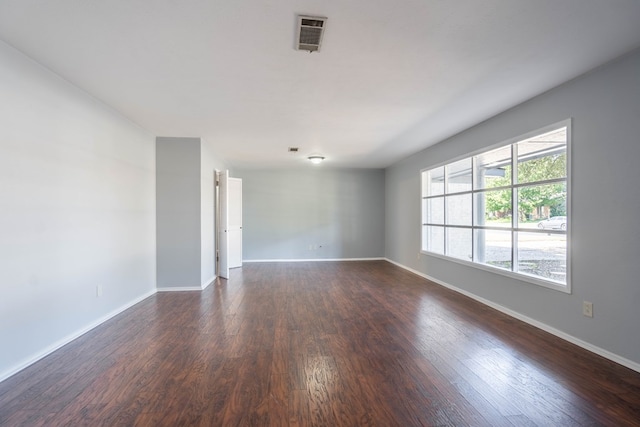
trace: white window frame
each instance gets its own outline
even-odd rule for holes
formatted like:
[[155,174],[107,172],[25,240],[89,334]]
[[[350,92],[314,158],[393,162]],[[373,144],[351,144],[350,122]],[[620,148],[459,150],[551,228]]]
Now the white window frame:
[[[571,118],[546,126],[459,157],[420,170],[420,206],[421,214],[420,235],[421,246],[420,250],[422,254],[469,266],[515,279],[570,294],[571,290],[571,190],[571,159],[572,133]],[[566,283],[515,271],[511,271],[475,261],[468,261],[450,256],[424,250],[425,246],[423,229],[428,225],[425,221],[427,208],[425,203],[424,174],[437,168],[492,151],[502,147],[512,146],[512,164],[516,165],[512,170],[512,174],[517,174],[517,168],[517,153],[514,148],[517,143],[560,128],[566,128],[566,172],[566,208],[567,222],[566,231],[562,231],[519,229],[516,222],[517,214],[517,200],[512,199],[513,206],[511,227],[500,228],[499,230],[510,231],[512,236],[512,266],[517,263],[517,235],[518,231],[539,233],[566,234]],[[445,217],[443,228],[446,234],[447,228],[472,229],[472,245],[474,240],[473,231],[477,229],[498,229],[487,226],[476,226],[475,197],[472,196],[472,215],[473,221],[471,226],[454,226],[448,225]],[[475,173],[472,169],[473,190],[462,194],[480,192],[475,186]],[[516,189],[520,186],[512,179],[511,184],[504,189]],[[530,184],[543,185],[548,181],[538,181]],[[475,168],[475,162],[472,160],[472,167]],[[559,180],[551,180],[552,184]]]

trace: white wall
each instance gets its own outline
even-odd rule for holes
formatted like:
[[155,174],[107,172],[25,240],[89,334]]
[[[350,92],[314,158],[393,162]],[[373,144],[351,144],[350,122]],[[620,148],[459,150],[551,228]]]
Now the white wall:
[[[0,41],[0,379],[4,378],[71,337],[154,291],[155,285],[155,174],[154,137],[106,106],[32,61]],[[104,289],[102,297],[95,296],[98,284]]]
[[[386,170],[386,254],[389,259],[552,328],[636,369],[640,368],[640,252],[640,167],[640,50],[635,53],[554,89],[466,131],[395,164]],[[441,259],[420,254],[420,169],[435,165],[570,117],[573,121],[572,168],[572,209],[571,262],[573,291],[570,295]],[[593,302],[594,318],[582,316],[582,304],[584,300]]]

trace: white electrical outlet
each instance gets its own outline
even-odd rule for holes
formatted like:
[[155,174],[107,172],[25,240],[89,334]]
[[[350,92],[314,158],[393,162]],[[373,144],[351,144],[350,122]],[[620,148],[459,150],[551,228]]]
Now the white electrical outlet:
[[103,293],[103,290],[102,285],[97,285],[96,288],[96,297],[101,297]]
[[583,315],[587,317],[593,317],[593,302],[583,301]]

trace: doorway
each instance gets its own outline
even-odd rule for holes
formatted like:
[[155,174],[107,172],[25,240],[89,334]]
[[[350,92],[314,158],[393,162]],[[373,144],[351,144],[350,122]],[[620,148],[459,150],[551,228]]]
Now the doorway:
[[242,267],[242,180],[238,178],[229,177],[229,171],[225,170],[220,172],[216,171],[217,180],[216,181],[216,248],[217,252],[216,261],[216,272],[219,277],[229,278],[229,269]]

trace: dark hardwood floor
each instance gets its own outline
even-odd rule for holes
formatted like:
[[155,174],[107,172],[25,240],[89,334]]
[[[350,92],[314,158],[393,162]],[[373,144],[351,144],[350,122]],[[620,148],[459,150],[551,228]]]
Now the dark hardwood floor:
[[640,425],[640,374],[609,361],[383,261],[369,262],[282,263],[249,264],[233,271],[230,281],[220,280],[202,292],[159,293],[137,305],[0,384],[0,425],[5,426],[263,426],[616,426]]

